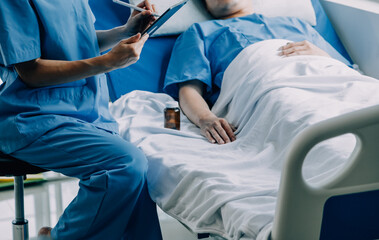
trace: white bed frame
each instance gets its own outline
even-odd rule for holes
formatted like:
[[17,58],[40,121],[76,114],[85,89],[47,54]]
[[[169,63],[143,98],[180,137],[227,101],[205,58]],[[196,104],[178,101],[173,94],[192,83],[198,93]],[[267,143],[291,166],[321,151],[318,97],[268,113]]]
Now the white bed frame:
[[[307,128],[298,135],[292,143],[285,165],[282,176],[271,239],[274,240],[285,240],[304,239],[311,240],[320,238],[320,232],[323,215],[324,204],[330,197],[369,191],[379,190],[379,105],[346,114],[320,122]],[[353,133],[357,139],[357,144],[347,164],[344,168],[334,179],[319,186],[312,186],[305,181],[302,175],[302,166],[306,155],[316,144],[325,140],[348,133]],[[373,206],[379,204],[376,202],[372,202]],[[379,226],[379,216],[378,218],[378,228]]]

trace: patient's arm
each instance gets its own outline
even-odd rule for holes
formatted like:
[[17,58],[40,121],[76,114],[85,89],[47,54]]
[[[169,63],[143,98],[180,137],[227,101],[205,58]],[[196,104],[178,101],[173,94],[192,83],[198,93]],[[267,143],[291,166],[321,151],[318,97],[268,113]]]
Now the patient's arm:
[[225,119],[219,118],[211,112],[208,105],[202,96],[204,85],[203,83],[197,80],[193,80],[181,84],[179,92],[179,99],[180,105],[183,111],[188,118],[196,125],[201,129],[201,133],[212,143],[216,143],[221,144],[232,142],[236,139],[234,132],[234,127],[229,124]]
[[307,55],[316,55],[330,57],[330,55],[313,44],[308,41],[304,40],[306,41],[288,43],[287,45],[281,47],[281,52],[278,54],[281,56],[286,56]]

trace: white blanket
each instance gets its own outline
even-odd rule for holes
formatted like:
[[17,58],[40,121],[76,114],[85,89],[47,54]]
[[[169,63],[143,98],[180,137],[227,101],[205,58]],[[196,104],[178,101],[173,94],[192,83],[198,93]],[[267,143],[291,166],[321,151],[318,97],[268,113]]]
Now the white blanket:
[[[340,114],[372,105],[379,104],[379,82],[375,79],[364,76],[331,58],[314,56],[278,57],[278,47],[286,44],[287,40],[267,40],[250,46],[240,53],[225,72],[221,94],[212,111],[237,126],[237,141],[223,145],[210,144],[200,133],[199,129],[182,114],[181,131],[163,129],[163,110],[166,103],[173,100],[168,95],[137,91],[127,94],[111,105],[111,112],[119,123],[121,136],[135,144],[144,151],[149,161],[148,180],[151,196],[162,209],[182,222],[195,232],[205,232],[217,234],[228,239],[265,239],[272,224],[281,171],[284,160],[284,155],[296,134],[309,125]],[[314,148],[308,156],[304,168],[304,176],[312,182],[316,183],[336,172],[343,164],[356,143],[352,136],[346,135],[320,144]]]

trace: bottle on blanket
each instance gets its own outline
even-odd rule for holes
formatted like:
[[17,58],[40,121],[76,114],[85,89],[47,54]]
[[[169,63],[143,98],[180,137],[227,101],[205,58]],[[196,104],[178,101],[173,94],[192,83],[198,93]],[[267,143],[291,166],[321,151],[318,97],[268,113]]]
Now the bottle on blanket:
[[166,128],[180,130],[180,109],[178,105],[178,102],[169,102],[164,110],[164,127]]

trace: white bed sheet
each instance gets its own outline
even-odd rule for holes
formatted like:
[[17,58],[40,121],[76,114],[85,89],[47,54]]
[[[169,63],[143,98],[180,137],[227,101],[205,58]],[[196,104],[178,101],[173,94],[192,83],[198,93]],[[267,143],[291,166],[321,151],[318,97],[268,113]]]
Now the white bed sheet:
[[[163,129],[163,111],[165,104],[173,99],[165,94],[135,91],[124,96],[111,105],[110,109],[120,126],[120,135],[143,150],[149,160],[148,181],[150,193],[153,199],[162,209],[182,222],[194,231],[213,233],[228,239],[266,239],[272,224],[281,171],[286,152],[293,137],[306,127],[322,120],[361,108],[379,104],[379,82],[375,79],[364,76],[334,59],[316,56],[301,56],[286,58],[277,56],[279,46],[286,44],[287,40],[267,40],[250,46],[240,53],[225,72],[221,94],[212,111],[237,126],[237,141],[223,145],[210,144],[200,133],[199,129],[182,114],[181,131]],[[349,134],[317,145],[308,155],[303,171],[306,179],[315,184],[322,182],[341,168],[355,145],[355,138]]]

